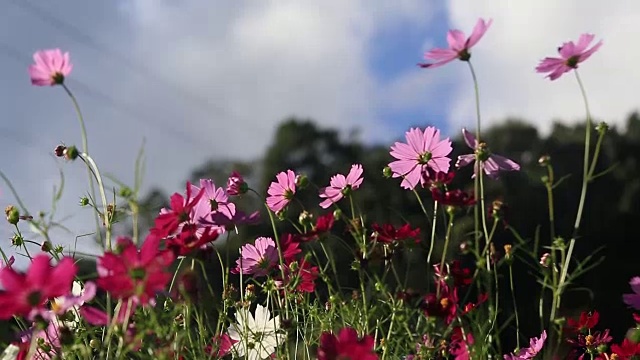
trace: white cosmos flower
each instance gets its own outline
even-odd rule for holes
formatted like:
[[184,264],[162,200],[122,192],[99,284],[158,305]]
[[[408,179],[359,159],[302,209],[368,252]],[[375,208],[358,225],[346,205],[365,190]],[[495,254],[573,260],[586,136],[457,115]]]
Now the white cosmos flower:
[[3,352],[0,356],[0,360],[13,360],[17,359],[20,349],[17,345],[10,344]]
[[236,324],[231,324],[227,331],[231,339],[236,341],[231,350],[239,356],[246,356],[246,360],[263,360],[273,354],[277,347],[284,342],[285,338],[284,334],[279,333],[280,322],[279,315],[272,319],[270,311],[265,307],[261,305],[257,305],[254,316],[249,312],[248,308],[239,309],[236,313]]

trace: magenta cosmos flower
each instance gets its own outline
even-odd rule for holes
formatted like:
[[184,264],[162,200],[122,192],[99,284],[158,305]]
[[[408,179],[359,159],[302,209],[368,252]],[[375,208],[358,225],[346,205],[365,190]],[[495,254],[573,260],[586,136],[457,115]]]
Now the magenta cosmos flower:
[[243,177],[239,172],[233,171],[229,177],[227,181],[227,185],[226,189],[227,195],[233,196],[238,195],[242,195],[248,191],[248,186]]
[[32,84],[38,86],[51,86],[63,84],[65,77],[69,75],[72,70],[73,66],[70,61],[68,52],[62,53],[60,49],[53,49],[49,50],[42,50],[34,53],[33,58],[35,63],[31,65],[28,70],[30,75]]
[[278,212],[284,209],[293,198],[296,191],[296,175],[292,170],[288,170],[285,172],[281,172],[275,176],[277,181],[271,183],[268,189],[268,196],[266,200],[268,207],[274,212]]
[[[464,139],[467,145],[474,150],[473,154],[460,155],[456,163],[456,167],[460,168],[474,162],[477,155],[482,163],[482,167],[487,176],[493,179],[498,179],[500,171],[516,171],[520,170],[519,164],[503,156],[492,154],[487,147],[486,143],[482,142],[478,143],[474,135],[473,135],[464,128],[462,130]],[[478,163],[475,166],[473,177],[475,177],[478,172]]]
[[265,237],[256,238],[255,244],[247,244],[242,247],[240,257],[236,260],[237,266],[233,272],[245,274],[253,274],[256,276],[265,276],[274,267],[278,260],[279,256],[275,243],[271,238]]
[[630,294],[624,294],[623,299],[624,303],[631,307],[637,309],[635,310],[640,310],[640,277],[633,277],[629,283],[634,293]]
[[55,266],[50,265],[50,257],[45,254],[35,256],[26,274],[19,273],[11,267],[5,267],[0,270],[0,281],[4,289],[0,291],[0,319],[8,319],[14,316],[27,316],[31,317],[43,311],[47,311],[45,305],[47,301],[54,298],[68,295],[71,290],[72,283],[77,271],[77,268],[72,258],[64,258]]
[[374,352],[375,342],[373,337],[369,335],[359,338],[355,329],[349,327],[341,329],[337,337],[329,332],[325,332],[321,334],[319,347],[317,353],[318,360],[336,360],[340,359],[377,360],[379,356]]
[[600,41],[590,48],[586,49],[594,39],[595,35],[586,33],[581,35],[576,45],[573,41],[564,43],[558,50],[560,57],[547,57],[540,61],[540,64],[536,67],[536,71],[540,73],[550,73],[546,76],[551,80],[555,80],[565,73],[578,68],[578,64],[586,60],[601,47],[603,41]]
[[173,252],[166,250],[159,251],[160,237],[154,236],[152,232],[145,240],[139,251],[130,239],[123,237],[118,239],[117,246],[119,253],[109,252],[98,258],[97,265],[98,278],[95,283],[116,298],[125,300],[132,299],[135,304],[153,304],[155,295],[164,289],[171,277],[169,267],[174,259]]
[[424,185],[428,177],[425,173],[430,169],[434,172],[448,172],[451,159],[446,156],[452,151],[451,141],[447,138],[440,141],[440,131],[434,127],[427,127],[424,132],[417,128],[412,128],[405,134],[407,143],[396,142],[391,148],[390,155],[399,160],[391,162],[389,166],[393,174],[392,177],[403,177],[401,187],[413,190],[419,182]]
[[330,186],[321,189],[319,196],[325,200],[320,203],[320,207],[325,208],[326,209],[343,198],[344,196],[349,194],[351,190],[357,190],[363,181],[363,176],[362,178],[363,170],[362,165],[358,164],[354,164],[346,177],[341,174],[334,175],[330,181]]
[[479,18],[470,36],[466,39],[464,32],[455,29],[448,32],[447,37],[449,48],[445,49],[439,48],[435,48],[425,53],[424,57],[426,60],[435,61],[432,63],[422,63],[418,65],[424,68],[433,68],[438,67],[457,59],[464,61],[468,61],[471,55],[469,51],[483,36],[490,26],[492,22],[492,20],[485,21]]

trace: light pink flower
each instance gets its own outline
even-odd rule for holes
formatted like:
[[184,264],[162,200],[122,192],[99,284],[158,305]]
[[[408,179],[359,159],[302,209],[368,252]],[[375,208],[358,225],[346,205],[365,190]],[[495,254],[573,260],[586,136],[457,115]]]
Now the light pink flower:
[[73,66],[70,61],[68,52],[62,53],[60,49],[53,49],[37,51],[33,56],[34,64],[30,65],[28,70],[30,75],[32,84],[39,86],[51,86],[63,84],[65,77],[69,75],[72,70]]
[[0,319],[8,319],[14,316],[27,316],[31,317],[46,310],[45,305],[49,299],[67,295],[71,290],[72,283],[77,271],[77,268],[72,258],[64,257],[55,267],[50,264],[51,258],[46,254],[41,254],[34,257],[26,274],[20,273],[10,267],[5,267],[0,270],[0,281],[4,289],[0,291]]
[[600,41],[590,48],[586,49],[594,39],[595,35],[586,33],[581,35],[576,45],[573,41],[564,43],[558,50],[560,57],[547,57],[540,61],[539,65],[536,67],[536,71],[540,73],[550,73],[546,76],[553,81],[565,73],[578,68],[578,64],[586,60],[601,47],[603,41]]
[[630,294],[624,294],[623,299],[624,303],[631,307],[637,309],[635,310],[640,310],[640,277],[633,277],[629,283],[633,292],[635,293]]
[[248,274],[253,274],[256,276],[265,276],[274,267],[277,262],[279,257],[275,242],[270,237],[261,237],[256,239],[255,244],[247,244],[242,247],[240,258],[236,260],[237,265],[233,272],[237,273]]
[[[493,179],[498,179],[500,171],[516,171],[520,170],[520,165],[513,161],[505,157],[491,153],[484,142],[478,143],[474,135],[473,135],[464,128],[462,130],[464,139],[467,145],[475,151],[472,154],[460,155],[456,163],[456,167],[459,168],[475,162],[477,154],[482,164],[482,167],[487,176]],[[476,163],[474,167],[474,173],[472,177],[475,177],[478,172],[479,165]]]
[[211,217],[212,214],[219,213],[223,215],[229,219],[233,219],[236,211],[236,207],[234,203],[230,202],[227,195],[222,187],[216,187],[211,179],[200,179],[200,189],[194,185],[192,185],[193,188],[192,193],[198,193],[202,188],[203,194],[194,208],[194,219],[199,222],[203,219],[207,219]]
[[292,199],[296,191],[296,174],[291,170],[287,170],[287,172],[281,172],[276,175],[277,182],[272,182],[267,191],[269,195],[266,200],[268,207],[274,212],[278,212],[284,209]]
[[325,200],[320,203],[320,207],[327,209],[329,207],[340,200],[352,190],[357,190],[363,181],[362,175],[363,173],[362,165],[358,164],[354,164],[346,177],[341,174],[334,175],[330,181],[330,186],[321,189],[319,196]]
[[430,176],[422,176],[430,169],[435,172],[448,172],[451,159],[446,156],[452,151],[451,141],[447,138],[440,141],[440,131],[434,127],[427,127],[424,132],[417,128],[412,128],[405,134],[407,143],[396,142],[391,148],[390,155],[399,160],[391,162],[389,166],[393,174],[392,177],[403,177],[402,187],[408,189],[414,189],[419,182],[424,186],[426,179]]
[[492,20],[485,21],[479,18],[470,36],[466,39],[464,32],[455,29],[448,32],[447,37],[449,48],[445,49],[439,48],[435,48],[424,54],[425,59],[435,61],[434,63],[422,63],[418,65],[424,68],[433,68],[438,67],[457,59],[464,61],[468,61],[471,55],[469,51],[483,36],[490,26],[492,22]]
[[534,359],[537,355],[542,349],[547,337],[546,330],[544,330],[539,338],[534,338],[536,337],[530,339],[530,347],[522,349],[516,354],[505,354],[504,357],[505,360],[519,360]]

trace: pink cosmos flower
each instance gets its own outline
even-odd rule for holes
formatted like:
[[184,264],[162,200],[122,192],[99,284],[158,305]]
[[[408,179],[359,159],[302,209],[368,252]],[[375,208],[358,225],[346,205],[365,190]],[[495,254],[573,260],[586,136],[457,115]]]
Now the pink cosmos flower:
[[457,59],[464,61],[468,61],[471,55],[469,51],[483,36],[490,26],[492,22],[492,20],[485,21],[479,18],[469,38],[465,38],[464,32],[457,30],[450,30],[447,35],[447,40],[449,45],[448,49],[435,48],[429,51],[424,55],[425,59],[435,61],[434,63],[425,63],[419,64],[420,67],[427,68],[433,68],[438,67]]
[[62,53],[60,49],[53,49],[49,50],[42,50],[34,53],[33,58],[35,63],[29,66],[28,70],[30,75],[32,84],[38,86],[51,86],[63,84],[65,77],[69,75],[72,70],[73,66],[70,61],[68,52]]
[[173,252],[166,250],[159,250],[160,238],[151,233],[145,240],[139,251],[130,239],[125,237],[119,238],[117,248],[121,250],[118,254],[111,252],[107,252],[97,260],[97,270],[99,277],[96,281],[98,285],[116,298],[125,300],[132,299],[135,304],[153,304],[155,295],[164,289],[171,277],[169,267],[174,259]]
[[357,190],[363,181],[362,175],[363,173],[362,165],[358,164],[354,164],[345,179],[345,175],[339,174],[335,175],[331,178],[329,187],[322,188],[320,191],[320,197],[326,199],[320,203],[320,207],[325,208],[325,209],[342,199],[345,195],[349,194],[351,190]]
[[227,195],[233,196],[238,195],[245,194],[248,190],[248,185],[244,180],[241,174],[234,170],[227,180],[227,185],[226,189]]
[[594,39],[595,35],[586,33],[581,35],[576,45],[573,41],[564,43],[558,50],[560,57],[547,57],[540,61],[539,65],[536,67],[536,71],[540,73],[550,73],[546,76],[551,80],[557,79],[565,73],[578,68],[578,64],[586,60],[601,47],[603,41],[600,41],[590,48],[586,49]]
[[267,275],[269,271],[273,268],[278,261],[279,257],[275,242],[271,238],[265,237],[256,238],[255,244],[246,244],[241,249],[241,256],[236,260],[237,265],[233,272],[245,274],[253,274],[257,277]]
[[339,333],[337,337],[329,332],[322,333],[320,340],[320,344],[317,353],[317,360],[336,360],[340,359],[377,360],[379,356],[374,352],[375,342],[373,336],[367,335],[360,339],[355,329],[351,328],[343,328]]
[[278,212],[284,209],[292,199],[296,191],[296,174],[291,170],[287,170],[287,172],[281,172],[276,175],[277,182],[272,182],[267,191],[269,195],[266,200],[268,207],[274,212]]
[[[493,179],[498,179],[500,171],[516,171],[520,170],[520,165],[505,157],[498,155],[492,154],[487,147],[486,143],[482,142],[478,143],[474,135],[473,135],[464,128],[462,130],[464,139],[467,145],[474,150],[473,154],[460,155],[456,163],[456,167],[460,168],[474,162],[477,154],[482,164],[482,167],[487,176]],[[473,176],[474,178],[478,172],[479,165],[476,163]]]
[[630,294],[624,294],[623,299],[624,303],[633,308],[640,311],[640,277],[633,277],[629,283],[634,293]]
[[414,189],[419,181],[424,187],[425,179],[429,177],[422,175],[429,170],[436,172],[448,172],[451,159],[446,156],[452,151],[451,141],[447,138],[440,141],[440,131],[434,127],[427,127],[424,132],[417,128],[410,129],[405,135],[407,143],[396,142],[391,148],[390,155],[399,160],[391,162],[389,166],[393,174],[392,177],[404,177],[401,186],[406,189]]
[[212,340],[212,344],[208,345],[205,349],[206,354],[214,356],[214,359],[222,358],[229,353],[234,344],[238,342],[237,340],[233,340],[228,334],[223,334],[214,336]]
[[55,266],[51,266],[49,256],[45,254],[35,256],[26,274],[19,273],[11,267],[5,267],[0,270],[0,282],[5,290],[0,290],[0,319],[8,319],[15,315],[32,317],[46,310],[45,305],[48,300],[53,298],[67,295],[71,289],[72,283],[77,271],[77,268],[72,258],[64,258]]
[[230,202],[227,195],[222,187],[216,187],[211,179],[200,179],[200,189],[192,184],[192,193],[198,193],[202,188],[203,194],[194,208],[194,217],[197,222],[202,218],[207,218],[214,213],[219,213],[230,219],[234,217],[236,211],[236,207],[234,203]]
[[522,349],[516,354],[505,354],[504,357],[505,360],[517,360],[534,359],[538,353],[542,350],[547,337],[546,330],[544,330],[539,338],[534,338],[536,337],[530,339],[530,347]]

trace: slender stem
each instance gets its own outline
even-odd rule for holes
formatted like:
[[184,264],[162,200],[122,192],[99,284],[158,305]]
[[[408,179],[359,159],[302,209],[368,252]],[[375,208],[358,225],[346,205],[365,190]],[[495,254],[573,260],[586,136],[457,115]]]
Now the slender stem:
[[104,188],[104,184],[98,168],[96,164],[92,158],[86,153],[83,153],[79,155],[89,164],[93,171],[98,184],[98,189],[100,193],[103,207],[103,217],[106,234],[105,236],[106,240],[106,249],[111,251],[111,219],[110,215],[108,211],[108,205]]
[[[449,241],[451,236],[451,232],[453,227],[454,215],[450,213],[445,239],[444,247],[442,253],[439,270],[441,274],[443,273],[444,269],[444,264],[446,259],[446,255],[449,244]],[[438,281],[437,286],[437,293],[436,297],[439,297],[440,293],[440,287],[441,281]]]
[[[479,89],[477,79],[474,68],[471,62],[467,61],[472,76],[474,87],[476,110],[476,140],[479,144],[481,140],[481,118],[479,100]],[[480,254],[480,246],[479,242],[480,234],[480,211],[479,206],[483,206],[481,201],[474,206],[474,234],[476,254]],[[476,175],[474,178],[474,196],[477,197],[483,198],[482,194],[480,194],[480,180],[479,178],[481,171],[477,154],[476,156],[474,167],[474,172]]]
[[509,265],[509,273],[510,283],[511,295],[513,303],[515,316],[516,325],[517,347],[518,348],[520,348],[520,335],[519,318],[516,299],[515,294],[513,278],[512,264],[510,262]]
[[[88,141],[84,119],[78,102],[76,98],[65,84],[62,84],[62,87],[70,98],[72,102],[77,115],[81,130],[82,152],[88,155]],[[102,245],[102,236],[99,218],[98,214],[94,212],[94,218],[96,226],[97,231],[97,235],[100,242]],[[92,176],[90,168],[88,170],[89,184],[90,188],[90,192],[91,196],[95,199],[95,189]]]
[[428,254],[427,261],[427,265],[431,265],[431,258],[434,246],[435,240],[436,226],[436,222],[438,206],[438,201],[434,201],[434,206],[433,219],[431,233],[431,241]]
[[548,175],[548,180],[545,185],[546,185],[548,202],[549,221],[550,225],[550,239],[552,243],[555,239],[555,226],[554,205],[553,192],[554,174],[553,169],[551,165],[547,165]]
[[583,167],[583,176],[581,193],[572,236],[570,240],[569,246],[565,262],[563,264],[557,292],[557,296],[558,298],[556,306],[557,307],[552,308],[551,320],[555,319],[556,308],[559,307],[560,299],[567,276],[568,270],[579,229],[583,213],[589,179],[589,156],[592,120],[590,109],[586,92],[577,70],[574,70],[575,75],[583,98],[586,112],[586,122],[585,141]]

